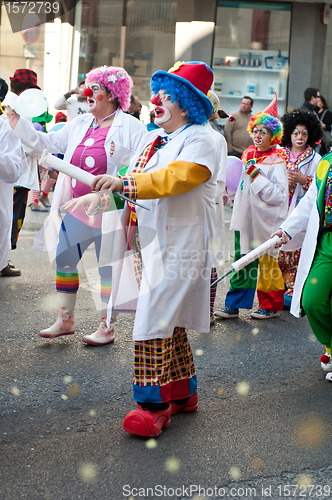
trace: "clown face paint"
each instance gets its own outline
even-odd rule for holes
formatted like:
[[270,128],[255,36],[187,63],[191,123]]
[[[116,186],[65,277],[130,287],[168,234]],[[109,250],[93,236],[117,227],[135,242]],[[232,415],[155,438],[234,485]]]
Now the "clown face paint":
[[155,119],[154,123],[159,126],[163,128],[167,133],[171,133],[181,127],[185,124],[189,122],[186,111],[181,110],[177,101],[172,102],[171,95],[165,93],[161,90],[158,94],[152,97],[151,101],[155,106]]
[[266,128],[263,124],[261,124],[254,127],[252,131],[253,142],[257,149],[263,151],[269,148],[272,136],[272,134],[270,130]]
[[292,131],[291,137],[292,147],[294,148],[298,151],[304,151],[309,136],[307,128],[303,125],[297,125],[293,132]]
[[99,83],[95,82],[91,82],[90,86],[86,87],[86,88],[83,93],[87,96],[88,108],[89,106],[89,111],[91,111],[95,109],[97,104],[97,100],[101,101],[104,97],[102,94],[104,89],[103,88]]
[[172,105],[171,98],[170,94],[165,94],[161,92],[150,100],[154,104],[156,104],[155,111],[155,123],[159,126],[169,121],[172,117],[172,111],[171,108],[173,107],[168,105]]

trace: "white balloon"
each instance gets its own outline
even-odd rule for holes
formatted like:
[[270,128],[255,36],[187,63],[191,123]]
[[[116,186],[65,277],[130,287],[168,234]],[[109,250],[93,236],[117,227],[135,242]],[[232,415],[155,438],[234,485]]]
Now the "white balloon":
[[37,117],[43,114],[47,110],[48,106],[47,99],[45,95],[41,90],[35,89],[27,89],[19,95],[19,96],[14,107],[14,109],[18,114],[28,118]]

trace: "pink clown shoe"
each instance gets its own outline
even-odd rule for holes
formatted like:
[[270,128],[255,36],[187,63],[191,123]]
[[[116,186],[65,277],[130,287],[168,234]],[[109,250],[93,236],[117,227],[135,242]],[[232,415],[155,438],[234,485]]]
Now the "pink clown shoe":
[[94,346],[99,346],[114,342],[115,337],[114,333],[114,329],[112,326],[109,330],[108,328],[105,321],[103,320],[96,331],[90,335],[87,335],[82,338],[82,341]]

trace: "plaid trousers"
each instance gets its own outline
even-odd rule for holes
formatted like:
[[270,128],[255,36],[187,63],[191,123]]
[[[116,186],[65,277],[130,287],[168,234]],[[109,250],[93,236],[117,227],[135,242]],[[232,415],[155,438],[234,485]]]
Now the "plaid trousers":
[[[134,380],[133,384],[134,394],[134,400],[140,403],[162,403],[189,397],[197,391],[197,382],[192,352],[187,338],[187,334],[184,328],[176,327],[171,338],[164,339],[154,339],[135,342],[134,351]],[[132,172],[141,172],[150,158],[158,149],[164,145],[162,138],[158,137],[143,151]],[[134,255],[135,275],[139,288],[141,283],[142,267],[139,237],[137,232],[130,241],[134,241]],[[128,203],[131,210],[135,213],[135,206]]]
[[162,403],[189,397],[197,391],[197,382],[192,352],[187,337],[186,329],[177,327],[174,330],[172,337],[164,339],[155,339],[140,341],[135,341],[134,366],[134,380],[133,384],[134,394],[134,400],[140,403],[148,402],[157,403]]

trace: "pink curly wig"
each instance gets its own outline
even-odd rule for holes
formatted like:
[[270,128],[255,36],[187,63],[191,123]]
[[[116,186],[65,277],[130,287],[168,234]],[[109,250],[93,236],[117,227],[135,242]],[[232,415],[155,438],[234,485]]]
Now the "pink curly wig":
[[248,130],[251,134],[253,129],[256,125],[263,124],[267,129],[271,131],[272,135],[270,143],[271,146],[275,145],[281,142],[282,134],[282,127],[281,123],[278,118],[272,115],[267,114],[263,112],[259,112],[252,117],[248,125]]
[[133,81],[126,71],[122,67],[102,66],[101,67],[95,68],[86,74],[86,78],[85,82],[87,86],[92,82],[97,82],[105,88],[108,92],[113,94],[118,99],[121,109],[126,112],[129,107],[130,103],[131,90],[133,85]]

